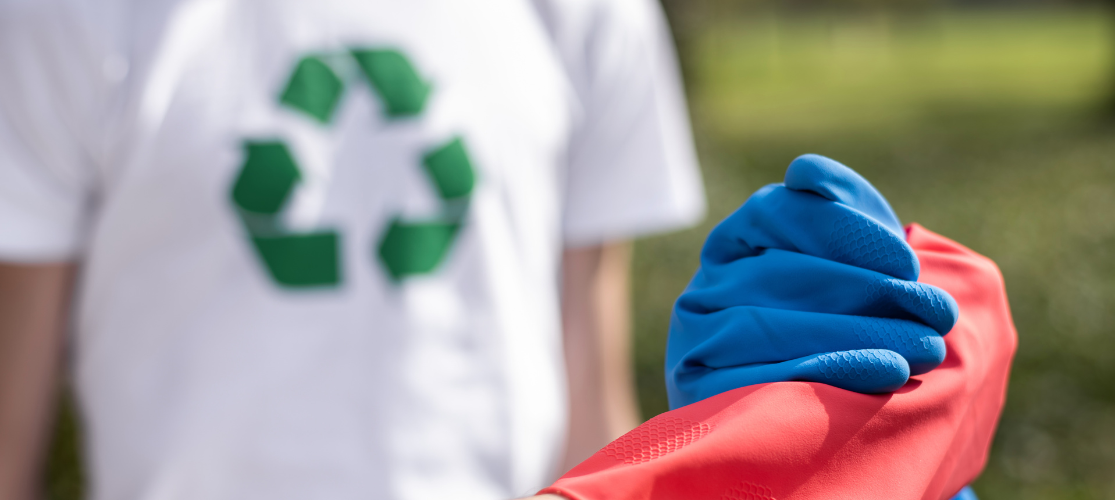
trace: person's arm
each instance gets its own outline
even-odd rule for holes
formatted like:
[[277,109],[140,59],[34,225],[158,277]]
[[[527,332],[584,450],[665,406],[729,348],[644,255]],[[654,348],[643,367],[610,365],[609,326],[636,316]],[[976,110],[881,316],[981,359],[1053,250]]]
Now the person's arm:
[[[917,499],[948,498],[973,480],[984,466],[1005,397],[1010,365],[1017,341],[1001,274],[991,260],[915,224],[909,228],[909,241],[921,264],[919,282],[937,286],[951,294],[958,303],[961,318],[946,338],[948,357],[940,367],[916,377],[892,394],[860,394],[823,383],[792,381],[753,385],[734,389],[659,415],[595,454],[538,494],[559,494],[570,500],[714,500],[726,498],[783,499]],[[866,377],[871,373],[847,371],[841,377]]]
[[23,265],[0,264],[0,499],[30,500],[38,497],[40,469],[52,420],[63,359],[65,324],[74,268],[71,264]]
[[640,422],[633,386],[630,353],[630,323],[628,282],[631,248],[627,242],[566,249],[563,254],[562,275],[562,311],[564,347],[568,377],[570,410],[569,419],[570,424],[562,470],[566,471],[590,456],[606,444],[635,427]]

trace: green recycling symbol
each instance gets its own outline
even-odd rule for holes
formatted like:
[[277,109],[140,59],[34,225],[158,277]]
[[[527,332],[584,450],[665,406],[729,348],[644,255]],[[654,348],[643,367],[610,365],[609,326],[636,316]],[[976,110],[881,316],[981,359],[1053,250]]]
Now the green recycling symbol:
[[[302,177],[298,162],[283,140],[247,140],[243,141],[244,159],[231,191],[231,197],[257,255],[274,281],[282,287],[335,287],[341,282],[340,233],[330,229],[296,232],[285,227],[281,215]],[[388,120],[412,119],[422,114],[431,90],[430,84],[421,78],[408,58],[398,50],[357,48],[340,54],[305,55],[295,66],[279,99],[280,104],[324,126],[329,126],[348,83],[338,75],[337,66],[355,62],[357,78],[367,84],[378,99]],[[452,137],[424,151],[420,164],[440,199],[441,209],[436,216],[417,220],[394,217],[380,233],[376,251],[378,260],[395,283],[412,276],[432,273],[445,258],[453,244],[466,215],[475,181],[475,173],[461,137]]]

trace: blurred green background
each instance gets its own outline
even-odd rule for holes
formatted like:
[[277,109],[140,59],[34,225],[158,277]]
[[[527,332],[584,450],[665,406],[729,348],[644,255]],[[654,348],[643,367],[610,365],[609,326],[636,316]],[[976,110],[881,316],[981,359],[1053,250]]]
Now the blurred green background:
[[[754,189],[779,180],[791,159],[807,151],[831,156],[862,172],[887,196],[904,222],[919,222],[996,260],[1004,273],[1020,338],[1007,404],[988,467],[975,486],[982,499],[1115,499],[1115,208],[1115,15],[1102,4],[1044,2],[964,5],[935,2],[769,2],[678,0],[666,2],[684,67],[710,204],[709,219],[698,228],[638,243],[634,275],[637,379],[644,418],[666,410],[662,362],[670,308],[696,267],[700,247],[711,226],[739,206]],[[80,499],[82,480],[74,419],[61,419],[47,472],[50,499]]]
[[671,304],[696,268],[700,246],[708,231],[762,185],[780,181],[787,165],[797,155],[809,152],[834,157],[864,174],[888,197],[903,222],[918,222],[996,260],[1004,274],[1020,339],[1007,402],[988,467],[974,486],[982,499],[1115,499],[1115,104],[1115,15],[1102,4],[930,5],[926,2],[879,7],[870,2],[799,2],[776,9],[757,3],[689,0],[667,3],[680,45],[710,206],[709,217],[699,228],[638,243],[634,277],[638,384],[644,417],[666,410],[662,362]]

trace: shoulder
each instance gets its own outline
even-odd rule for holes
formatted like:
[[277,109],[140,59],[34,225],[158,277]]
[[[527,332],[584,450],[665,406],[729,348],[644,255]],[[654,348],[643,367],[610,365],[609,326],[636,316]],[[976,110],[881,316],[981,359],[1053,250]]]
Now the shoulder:
[[560,42],[569,43],[578,41],[584,43],[589,42],[591,37],[622,32],[653,32],[661,19],[660,6],[653,0],[531,0],[540,17],[551,33]]

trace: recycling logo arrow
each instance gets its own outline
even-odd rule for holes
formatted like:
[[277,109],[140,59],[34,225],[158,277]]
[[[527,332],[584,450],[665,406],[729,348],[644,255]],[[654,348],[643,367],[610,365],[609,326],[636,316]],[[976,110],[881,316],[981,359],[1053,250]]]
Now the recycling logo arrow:
[[[336,230],[292,231],[285,227],[281,215],[301,179],[301,171],[296,158],[283,140],[247,140],[243,141],[244,159],[231,191],[231,197],[256,253],[271,278],[280,286],[290,288],[338,286],[341,281],[340,235]],[[452,137],[427,149],[422,158],[421,166],[441,202],[441,209],[433,217],[417,220],[394,216],[379,233],[377,259],[394,281],[433,272],[448,255],[468,211],[470,197],[475,184],[475,172],[461,137]],[[357,48],[342,54],[305,56],[296,64],[279,99],[280,104],[326,126],[331,124],[338,104],[349,84],[334,70],[337,58],[349,58],[359,69],[360,79],[382,103],[384,112],[389,120],[414,118],[422,114],[431,91],[431,85],[421,78],[408,58],[399,50]]]

